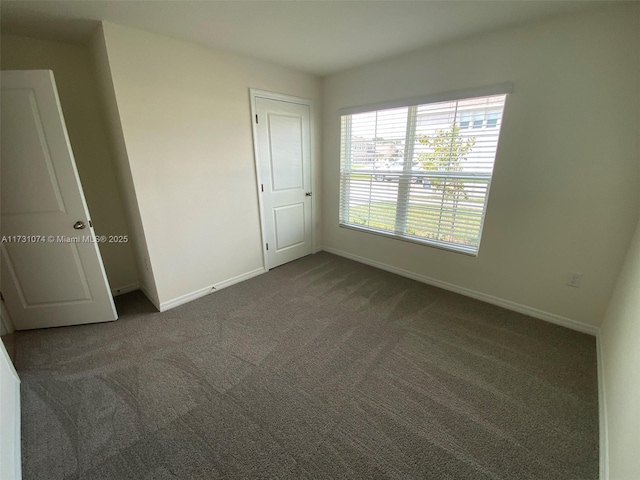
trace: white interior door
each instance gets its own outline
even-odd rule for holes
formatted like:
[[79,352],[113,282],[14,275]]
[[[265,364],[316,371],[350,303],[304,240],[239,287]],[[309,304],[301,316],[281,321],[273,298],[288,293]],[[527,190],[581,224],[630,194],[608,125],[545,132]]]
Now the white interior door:
[[259,97],[255,96],[255,102],[258,163],[263,214],[267,268],[272,268],[312,253],[312,214],[310,123],[310,105]]
[[16,329],[27,329],[117,320],[117,315],[89,216],[64,121],[52,71],[2,71],[1,76],[1,143],[2,147],[1,182],[1,282],[4,299]]
[[0,341],[0,431],[2,435],[0,439],[0,478],[9,480],[13,479],[18,480],[22,479],[21,470],[21,437],[20,380],[2,341]]

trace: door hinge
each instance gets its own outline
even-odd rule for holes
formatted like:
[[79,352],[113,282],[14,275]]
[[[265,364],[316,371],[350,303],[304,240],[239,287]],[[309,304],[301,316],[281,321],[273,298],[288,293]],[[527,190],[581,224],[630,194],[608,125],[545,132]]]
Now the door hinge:
[[261,186],[261,191],[264,192],[264,187],[262,183]]
[[266,250],[269,250],[269,247],[267,242],[266,245]]
[[92,228],[93,226],[91,220],[88,221],[90,227]]
[[4,298],[2,292],[0,292],[0,300],[3,301],[4,301]]
[[256,124],[258,124],[259,123],[258,119],[258,115],[256,113],[255,118]]

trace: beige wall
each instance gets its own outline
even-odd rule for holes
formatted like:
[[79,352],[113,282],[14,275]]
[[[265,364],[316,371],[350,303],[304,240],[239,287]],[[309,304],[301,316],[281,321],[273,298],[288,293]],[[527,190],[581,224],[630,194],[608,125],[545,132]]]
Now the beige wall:
[[[640,30],[638,26],[639,4],[627,4],[576,16],[564,17],[455,42],[329,76],[324,82],[323,167],[323,233],[325,246],[548,313],[597,326],[602,319],[638,215],[638,145],[640,77]],[[514,92],[508,99],[479,256],[475,258],[338,227],[339,169],[339,108],[421,95],[509,82],[514,82]],[[584,273],[580,290],[564,285],[569,271]]]
[[[1,41],[0,62],[2,69],[48,69],[53,70],[72,148],[95,230],[98,235],[128,235],[128,229],[124,219],[122,202],[119,194],[106,138],[104,118],[97,97],[97,88],[88,49],[84,46],[17,36],[2,35]],[[100,249],[110,286],[114,289],[137,283],[137,273],[130,245],[125,243],[100,243]]]
[[[104,39],[130,173],[148,253],[147,265],[152,270],[159,303],[163,304],[262,267],[262,252],[250,112],[249,87],[312,99],[317,103],[320,98],[320,80],[316,77],[260,61],[225,53],[142,31],[105,23],[103,27]],[[315,133],[319,139],[320,117],[316,108]],[[320,158],[319,142],[314,149],[316,161]]]
[[114,157],[114,162],[117,180],[124,203],[124,211],[129,228],[132,247],[139,277],[140,287],[159,309],[158,295],[152,271],[148,260],[149,256],[135,189],[133,185],[127,150],[120,118],[106,45],[102,26],[94,34],[89,44],[97,80],[99,85],[100,99],[106,115],[108,137]]
[[640,467],[640,381],[640,222],[628,252],[601,330],[601,369],[603,373],[608,436],[609,480],[631,480],[637,478]]

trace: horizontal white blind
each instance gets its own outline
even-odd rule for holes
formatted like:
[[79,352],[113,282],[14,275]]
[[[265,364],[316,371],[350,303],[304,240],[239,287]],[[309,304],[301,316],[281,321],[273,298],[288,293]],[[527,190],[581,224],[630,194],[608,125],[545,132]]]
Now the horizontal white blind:
[[476,255],[478,251],[490,183],[494,164],[506,95],[494,95],[467,99],[372,111],[341,116],[341,174],[340,225],[345,226]]

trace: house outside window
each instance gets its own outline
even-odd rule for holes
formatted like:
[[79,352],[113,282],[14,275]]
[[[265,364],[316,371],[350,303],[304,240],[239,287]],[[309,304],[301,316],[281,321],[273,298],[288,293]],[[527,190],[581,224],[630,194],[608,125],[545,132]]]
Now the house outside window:
[[478,109],[476,105],[474,110],[460,111],[459,114],[459,125],[461,129],[465,129],[472,128],[476,129],[483,128],[497,128],[499,119],[501,115],[501,110],[490,110],[485,107]]
[[[341,116],[341,157],[340,226],[474,255],[478,253],[506,97],[507,93],[440,102],[370,110]],[[368,150],[374,152],[366,161],[362,161],[358,143],[367,142]]]

